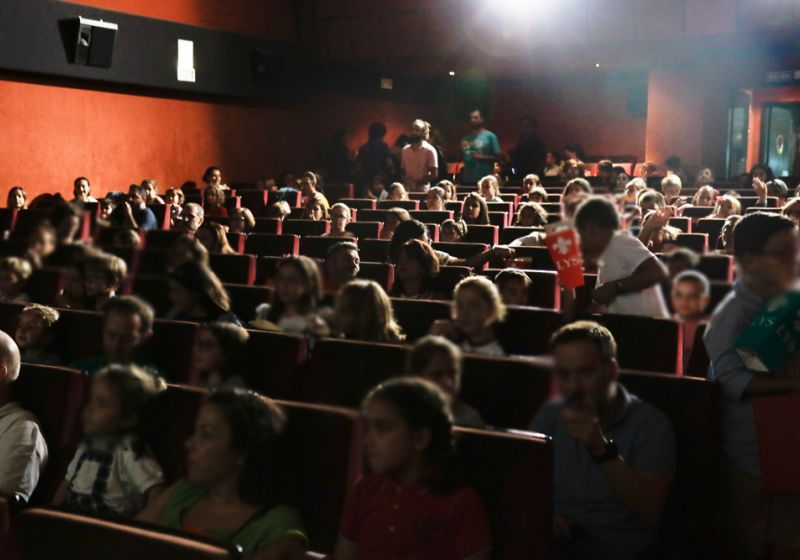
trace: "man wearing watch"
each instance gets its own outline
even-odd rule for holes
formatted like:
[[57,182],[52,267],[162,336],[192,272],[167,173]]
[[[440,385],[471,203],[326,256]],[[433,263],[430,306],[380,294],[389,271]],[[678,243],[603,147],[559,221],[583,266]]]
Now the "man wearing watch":
[[605,327],[591,321],[580,321],[563,327],[553,335],[550,345],[562,396],[544,405],[530,426],[530,430],[553,437],[554,461],[554,511],[553,532],[559,557],[626,560],[651,558],[657,545],[658,528],[674,470],[675,448],[673,428],[665,415],[626,390],[618,381],[619,371],[616,359],[616,341]]

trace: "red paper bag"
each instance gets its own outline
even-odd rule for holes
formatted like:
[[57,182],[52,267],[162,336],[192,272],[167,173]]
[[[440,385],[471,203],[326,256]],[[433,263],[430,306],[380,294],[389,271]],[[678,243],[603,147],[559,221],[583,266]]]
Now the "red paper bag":
[[757,398],[753,399],[754,415],[763,480],[764,490],[767,494],[790,495],[800,495],[800,393],[783,395]]
[[545,240],[548,251],[556,267],[560,284],[567,289],[576,288],[584,285],[582,254],[576,230],[567,222],[559,222],[549,225],[546,229],[547,236]]

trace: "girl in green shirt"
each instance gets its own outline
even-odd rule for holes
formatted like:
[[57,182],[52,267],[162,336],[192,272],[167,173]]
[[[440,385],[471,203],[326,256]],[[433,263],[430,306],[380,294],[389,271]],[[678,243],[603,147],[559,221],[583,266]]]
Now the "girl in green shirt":
[[284,416],[279,407],[267,399],[252,392],[239,389],[223,389],[212,393],[199,411],[194,432],[187,442],[187,477],[176,482],[148,505],[138,516],[140,520],[242,546],[247,560],[303,559],[307,542],[302,520],[295,509],[277,502],[274,497],[277,490],[264,475],[271,471],[272,442],[283,430]]

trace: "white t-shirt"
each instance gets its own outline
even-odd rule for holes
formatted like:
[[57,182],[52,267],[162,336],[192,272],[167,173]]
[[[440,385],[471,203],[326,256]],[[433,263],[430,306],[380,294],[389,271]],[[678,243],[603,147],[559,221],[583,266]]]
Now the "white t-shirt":
[[[614,282],[631,276],[642,263],[654,256],[638,238],[631,236],[628,232],[617,231],[599,260],[597,285],[601,285]],[[642,291],[629,293],[618,296],[608,307],[608,312],[612,313],[645,316],[657,318],[668,318],[669,314],[659,286],[655,285]]]
[[531,233],[516,239],[509,243],[510,247],[545,246],[545,233],[543,232],[535,231]]
[[415,191],[426,190],[430,186],[429,182],[421,186],[411,183],[411,181],[417,181],[426,176],[429,169],[437,167],[437,156],[435,148],[424,139],[418,148],[411,144],[404,147],[401,152],[401,166],[404,174],[409,180],[405,186],[409,190]]
[[6,495],[19,494],[27,501],[33,492],[38,482],[40,474],[47,462],[48,450],[43,436],[34,416],[14,402],[10,402],[0,408],[0,493]]
[[463,352],[466,353],[476,354],[495,357],[503,357],[507,355],[501,346],[496,339],[481,345],[473,345],[466,339],[461,342],[460,347]]
[[[118,441],[107,439],[94,441],[91,450],[85,441],[81,444],[68,468],[66,476],[70,493],[86,496],[93,496],[95,483],[99,476],[106,479],[101,497],[103,504],[122,516],[130,516],[138,512],[146,503],[146,493],[154,486],[164,483],[164,477],[161,467],[150,454],[146,452],[137,457],[132,445],[133,439],[129,435]],[[96,460],[92,452],[111,453],[111,463],[105,477],[103,473],[104,464]]]

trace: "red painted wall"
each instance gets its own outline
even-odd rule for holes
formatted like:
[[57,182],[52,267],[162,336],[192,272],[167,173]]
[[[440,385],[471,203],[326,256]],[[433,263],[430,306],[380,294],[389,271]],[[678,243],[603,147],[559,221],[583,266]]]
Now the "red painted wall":
[[292,0],[106,0],[65,0],[71,3],[86,5],[116,11],[215,29],[235,32],[282,41],[294,41],[295,34]]

